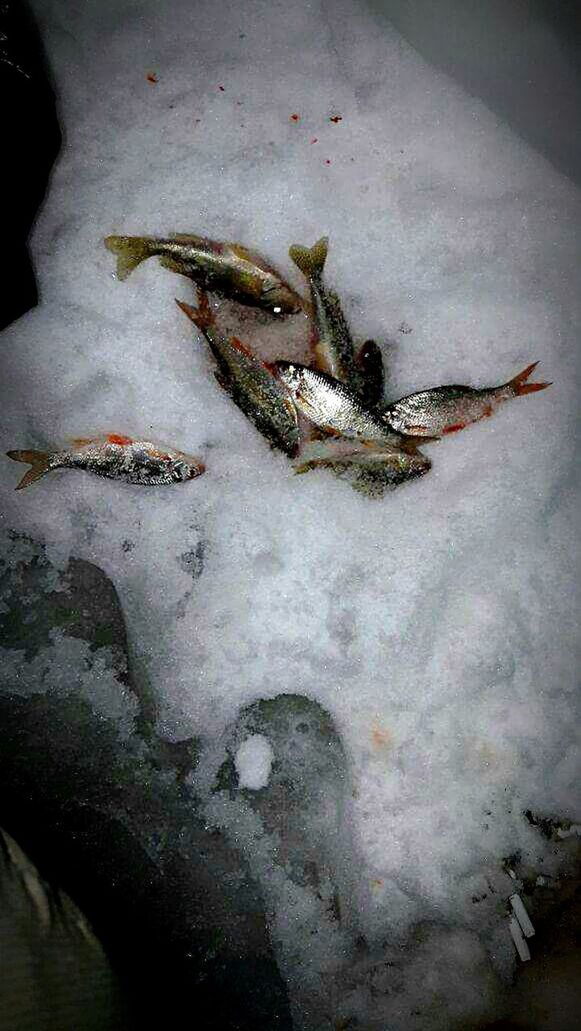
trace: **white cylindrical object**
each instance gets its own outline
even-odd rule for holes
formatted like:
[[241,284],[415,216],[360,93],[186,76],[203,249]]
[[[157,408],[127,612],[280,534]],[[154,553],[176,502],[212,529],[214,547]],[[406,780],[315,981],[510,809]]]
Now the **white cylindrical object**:
[[535,931],[526,909],[518,893],[511,895],[509,900],[515,915],[521,927],[525,937],[530,937],[535,934]]
[[531,957],[528,945],[524,937],[519,923],[515,916],[511,915],[509,918],[509,929],[519,956],[522,961],[528,961]]

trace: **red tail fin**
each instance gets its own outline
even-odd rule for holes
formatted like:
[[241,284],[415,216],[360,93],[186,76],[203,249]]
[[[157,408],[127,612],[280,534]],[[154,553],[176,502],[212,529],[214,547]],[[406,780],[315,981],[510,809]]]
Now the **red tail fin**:
[[192,306],[175,298],[177,304],[180,308],[201,331],[214,323],[214,316],[210,307],[208,296],[204,291],[199,290],[199,296],[198,309]]
[[550,382],[528,383],[526,382],[539,363],[538,361],[531,364],[519,373],[507,384],[513,391],[515,396],[520,396],[542,390],[553,384]]

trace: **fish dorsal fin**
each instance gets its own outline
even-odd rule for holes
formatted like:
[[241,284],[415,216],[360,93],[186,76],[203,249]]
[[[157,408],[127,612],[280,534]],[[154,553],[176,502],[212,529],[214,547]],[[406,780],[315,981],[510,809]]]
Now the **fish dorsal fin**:
[[211,249],[222,246],[207,238],[193,234],[183,233],[171,233],[169,239],[185,243],[189,243],[198,246],[202,246]]
[[96,438],[78,437],[74,437],[72,438],[66,438],[66,442],[72,446],[78,448],[86,446],[94,442]]
[[241,244],[233,242],[228,244],[228,249],[235,257],[248,262],[264,271],[274,271],[261,255]]

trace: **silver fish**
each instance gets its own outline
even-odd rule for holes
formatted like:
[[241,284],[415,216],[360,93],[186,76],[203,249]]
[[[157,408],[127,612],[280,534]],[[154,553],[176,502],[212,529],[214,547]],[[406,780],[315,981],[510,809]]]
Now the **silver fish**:
[[454,385],[441,386],[409,395],[383,409],[382,416],[387,425],[401,433],[421,437],[437,438],[463,429],[467,426],[491,415],[499,405],[510,399],[545,389],[552,384],[547,382],[529,383],[528,379],[539,363],[535,361],[507,383],[492,388],[476,389],[468,386]]
[[215,241],[191,234],[175,234],[165,238],[120,236],[110,236],[105,239],[105,246],[117,256],[117,278],[124,281],[142,261],[156,255],[165,268],[188,277],[205,289],[215,292],[244,304],[258,307],[277,315],[291,314],[302,309],[302,299],[262,256],[236,243]]
[[410,440],[393,430],[378,415],[364,407],[355,393],[333,377],[303,365],[286,361],[276,361],[275,367],[281,380],[285,385],[296,406],[303,415],[325,432],[352,439],[401,450],[409,450]]
[[18,450],[8,451],[6,455],[15,461],[31,464],[31,468],[26,472],[15,489],[20,490],[35,482],[51,470],[64,468],[85,470],[100,476],[140,485],[166,485],[188,481],[202,474],[205,470],[204,464],[198,459],[177,450],[154,444],[148,441],[136,440],[122,434],[112,433],[94,438],[78,438],[72,442],[70,447],[54,451]]
[[306,277],[310,287],[315,327],[313,346],[317,368],[341,381],[354,390],[359,392],[363,380],[355,360],[355,351],[352,337],[337,294],[326,286],[323,279],[323,271],[328,251],[328,237],[323,237],[310,248],[298,245],[290,246],[289,255],[294,263]]

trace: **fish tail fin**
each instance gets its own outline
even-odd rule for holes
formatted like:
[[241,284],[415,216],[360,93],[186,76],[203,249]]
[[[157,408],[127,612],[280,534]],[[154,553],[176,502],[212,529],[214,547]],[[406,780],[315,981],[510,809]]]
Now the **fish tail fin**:
[[263,367],[266,370],[273,374],[277,371],[274,364],[262,361],[247,345],[236,336],[229,337],[229,342],[232,347],[239,352]]
[[304,275],[308,278],[319,276],[322,274],[327,256],[328,250],[328,237],[322,237],[310,248],[299,245],[292,245],[289,249],[289,256],[294,263]]
[[116,272],[117,278],[121,281],[125,280],[140,263],[152,255],[152,241],[143,237],[115,236],[108,236],[104,241],[106,248],[117,255],[117,265]]
[[208,296],[205,291],[199,290],[198,295],[199,299],[197,308],[179,300],[175,299],[178,306],[198,328],[202,331],[214,323],[214,315],[211,309]]
[[536,382],[532,383],[526,382],[537,366],[540,362],[536,361],[528,366],[509,381],[506,385],[511,390],[512,396],[520,396],[542,390],[553,384],[550,382]]
[[17,485],[15,489],[20,490],[32,484],[46,474],[50,468],[50,455],[45,452],[33,450],[11,450],[6,453],[8,457],[15,461],[31,464],[31,468],[27,471]]

